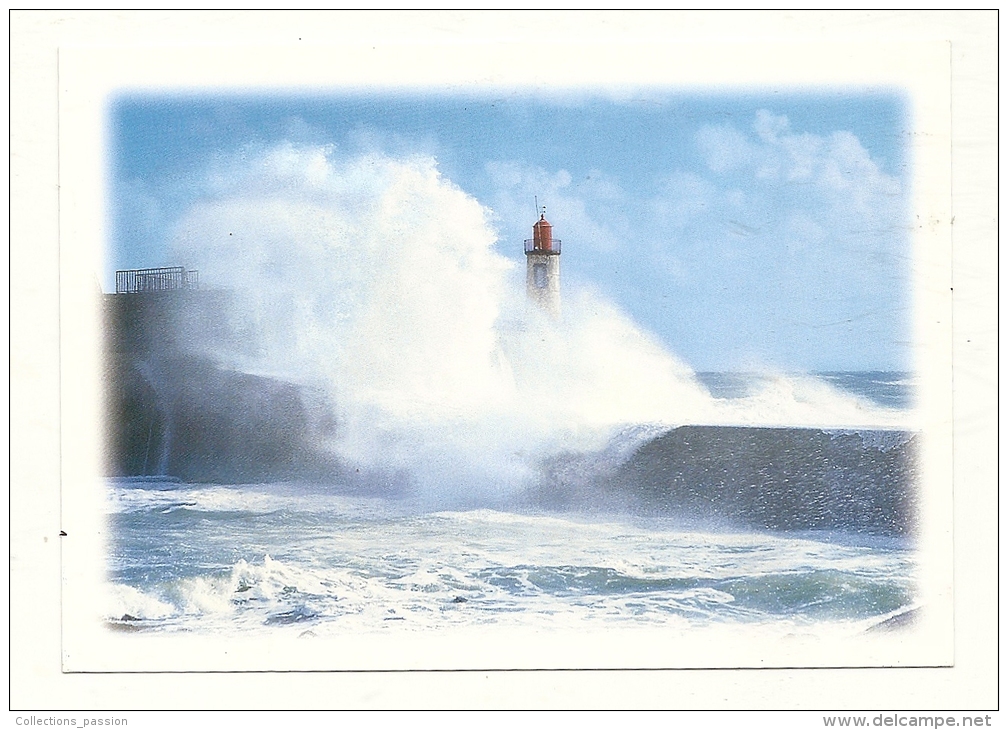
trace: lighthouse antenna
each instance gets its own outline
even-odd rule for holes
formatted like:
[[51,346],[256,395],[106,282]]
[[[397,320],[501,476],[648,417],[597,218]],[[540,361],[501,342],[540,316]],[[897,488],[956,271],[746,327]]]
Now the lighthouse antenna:
[[537,196],[534,196],[535,202],[536,214],[540,213],[539,212],[539,208],[537,198]]

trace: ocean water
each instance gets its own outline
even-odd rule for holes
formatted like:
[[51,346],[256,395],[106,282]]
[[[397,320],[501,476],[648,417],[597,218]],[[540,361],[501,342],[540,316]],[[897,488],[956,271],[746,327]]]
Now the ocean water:
[[[826,372],[814,373],[817,379],[854,396],[864,398],[881,408],[904,409],[913,407],[916,391],[914,373],[899,371],[854,371],[850,372]],[[776,377],[757,373],[731,372],[699,372],[695,375],[716,399],[734,399],[752,396]]]
[[620,514],[552,513],[498,509],[436,510],[407,499],[364,498],[337,494],[331,486],[282,484],[200,485],[148,478],[108,482],[108,592],[103,616],[110,629],[150,632],[207,632],[216,635],[274,632],[313,636],[423,630],[479,625],[574,628],[637,625],[689,627],[722,624],[842,629],[855,633],[916,608],[916,554],[911,540],[832,532],[704,531],[667,519],[642,519]]

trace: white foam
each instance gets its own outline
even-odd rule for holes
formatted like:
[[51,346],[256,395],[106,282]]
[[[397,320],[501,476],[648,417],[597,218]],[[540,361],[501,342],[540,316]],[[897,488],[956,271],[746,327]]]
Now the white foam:
[[813,378],[777,377],[751,398],[714,400],[682,361],[600,296],[567,286],[559,322],[526,306],[521,273],[499,252],[490,212],[439,173],[435,159],[424,157],[393,158],[376,154],[341,159],[332,149],[282,144],[258,156],[234,161],[214,173],[215,193],[190,209],[174,235],[174,258],[200,270],[205,285],[238,290],[242,323],[249,334],[245,347],[216,354],[229,365],[321,387],[334,403],[340,424],[329,446],[351,462],[407,471],[421,491],[448,503],[508,494],[528,481],[542,456],[568,450],[599,450],[626,424],[743,424],[847,427],[904,425],[905,414],[875,407]]
[[128,585],[120,584],[109,584],[107,588],[103,613],[106,619],[117,620],[131,620],[124,618],[155,620],[169,618],[177,613],[175,607],[149,594]]
[[[672,627],[727,622],[773,623],[783,629],[818,624],[814,615],[775,613],[736,596],[733,580],[798,579],[805,574],[824,573],[853,581],[902,582],[910,586],[916,569],[912,553],[879,551],[785,536],[758,534],[689,533],[606,522],[594,522],[529,515],[503,520],[489,509],[475,512],[392,518],[350,533],[273,536],[274,547],[287,553],[281,560],[262,553],[238,559],[229,569],[215,570],[138,590],[122,585],[111,586],[106,618],[121,621],[126,614],[137,620],[136,626],[162,630],[209,632],[229,636],[248,631],[303,629],[307,621],[314,635],[441,630],[451,626],[534,626],[538,628],[654,624]],[[835,628],[847,620],[836,616],[826,621]],[[726,581],[716,586],[701,584],[705,581]],[[673,581],[664,587],[654,581]]]

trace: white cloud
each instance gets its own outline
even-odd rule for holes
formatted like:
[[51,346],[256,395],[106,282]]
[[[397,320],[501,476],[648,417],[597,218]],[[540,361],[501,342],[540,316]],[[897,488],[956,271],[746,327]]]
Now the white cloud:
[[[486,169],[494,188],[489,204],[496,214],[498,221],[527,221],[527,229],[520,233],[525,237],[531,237],[531,227],[535,220],[535,200],[541,207],[546,207],[546,217],[553,225],[557,237],[597,251],[607,251],[619,246],[621,239],[622,216],[618,214],[619,205],[624,195],[617,182],[595,169],[582,179],[575,180],[568,170],[547,171],[541,167],[513,161],[493,161],[486,164]],[[504,237],[518,235],[517,231],[504,230]],[[509,240],[503,240],[502,245],[509,245]]]
[[767,110],[759,110],[756,115],[756,119],[754,123],[754,128],[761,139],[766,142],[773,142],[789,129],[789,121],[787,117],[783,115],[778,116],[773,114]]
[[826,136],[792,132],[787,116],[778,116],[760,109],[753,124],[755,136],[747,134],[730,125],[706,126],[696,134],[696,144],[711,171],[720,175],[731,173],[747,175],[776,184],[789,183],[813,185],[823,195],[839,193],[861,213],[870,213],[878,198],[898,200],[901,190],[900,181],[882,171],[855,135],[847,131],[835,131]]
[[[645,208],[665,240],[650,254],[656,270],[665,271],[683,312],[693,308],[713,326],[732,333],[733,350],[761,353],[769,363],[776,359],[797,364],[814,361],[816,351],[841,361],[845,341],[858,336],[861,352],[870,352],[872,338],[876,338],[881,352],[892,352],[893,344],[881,338],[900,336],[909,288],[907,224],[907,203],[901,180],[887,173],[852,132],[840,130],[817,135],[793,129],[787,117],[761,110],[747,129],[727,124],[703,126],[693,138],[703,166],[691,171],[679,170],[671,172]],[[834,323],[846,323],[842,333]]]
[[757,152],[745,136],[731,125],[704,126],[696,135],[696,142],[705,159],[708,168],[717,173],[729,172],[750,163]]
[[760,109],[748,134],[730,125],[708,126],[698,131],[695,141],[707,167],[716,176],[710,181],[721,186],[745,190],[753,211],[773,208],[781,211],[780,221],[798,212],[839,237],[852,229],[884,228],[901,217],[904,203],[900,181],[883,171],[855,135],[847,131],[836,131],[826,135],[793,132],[788,118]]

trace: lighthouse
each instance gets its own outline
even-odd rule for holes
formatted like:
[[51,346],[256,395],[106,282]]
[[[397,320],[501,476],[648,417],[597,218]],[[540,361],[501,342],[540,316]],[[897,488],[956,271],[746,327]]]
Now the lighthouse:
[[560,317],[560,266],[561,240],[552,238],[552,226],[545,218],[545,206],[540,214],[540,218],[533,226],[533,237],[524,241],[524,248],[527,260],[527,271],[526,282],[528,299],[542,307],[554,317]]

